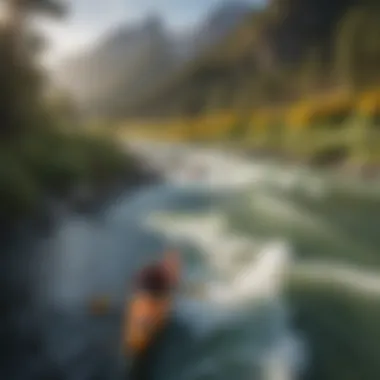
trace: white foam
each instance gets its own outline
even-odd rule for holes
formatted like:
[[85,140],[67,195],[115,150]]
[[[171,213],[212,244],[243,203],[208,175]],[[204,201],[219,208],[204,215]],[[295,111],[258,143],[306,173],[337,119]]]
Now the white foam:
[[263,246],[253,239],[237,236],[227,231],[225,220],[220,214],[186,218],[162,216],[151,219],[149,225],[153,228],[164,233],[171,238],[184,240],[196,245],[204,255],[205,263],[218,273],[218,282],[208,281],[204,293],[207,298],[214,302],[226,305],[241,304],[250,299],[256,298],[275,297],[279,295],[290,258],[289,250],[286,244],[282,242],[273,242]]
[[379,297],[380,293],[380,273],[377,271],[372,271],[361,269],[353,265],[344,264],[342,263],[310,261],[303,263],[298,263],[292,267],[292,277],[309,284],[315,283],[319,284],[326,283],[332,286],[336,286],[365,295]]
[[[211,214],[188,217],[171,215],[157,215],[149,220],[150,227],[165,234],[172,239],[178,239],[190,242],[197,245],[204,259],[205,263],[219,274],[219,280],[215,281],[205,280],[205,288],[202,295],[202,301],[197,300],[197,307],[188,300],[182,306],[184,316],[190,317],[192,310],[203,322],[199,330],[200,334],[211,329],[214,324],[218,328],[218,323],[222,323],[232,315],[242,312],[245,307],[252,308],[253,302],[278,300],[282,289],[291,259],[289,246],[281,241],[274,241],[264,244],[248,237],[238,236],[228,231],[226,220],[223,214]],[[250,351],[251,357],[260,360],[264,370],[262,380],[288,380],[295,379],[291,376],[297,368],[296,358],[297,354],[296,346],[289,344],[294,341],[290,332],[283,331],[286,345],[280,336],[278,344],[271,345],[267,350],[262,346],[258,352]],[[263,348],[266,354],[259,355]],[[208,314],[208,318],[202,318],[204,314]]]
[[300,339],[296,339],[292,334],[286,334],[283,338],[277,345],[277,346],[268,351],[263,360],[265,363],[263,376],[263,380],[293,380],[299,377],[300,372],[304,369],[306,357],[306,348]]
[[[281,166],[263,163],[251,158],[241,156],[237,153],[219,149],[197,147],[192,145],[145,142],[136,142],[130,144],[133,150],[148,161],[169,181],[173,183],[186,186],[191,185],[203,186],[215,188],[233,189],[251,186],[258,186],[267,185],[279,188],[285,191],[293,191],[297,189],[307,193],[310,197],[320,198],[324,197],[328,191],[326,180],[300,166]],[[203,171],[201,175],[193,175],[199,170]],[[173,160],[172,152],[178,159]],[[176,161],[178,164],[173,165]]]
[[299,228],[306,229],[312,231],[325,232],[329,233],[329,230],[324,226],[326,222],[318,219],[315,215],[310,214],[306,210],[301,208],[287,199],[283,200],[278,195],[274,196],[267,193],[262,193],[258,194],[256,193],[251,196],[250,206],[254,214],[258,212],[262,215],[271,217],[279,222],[291,223]]

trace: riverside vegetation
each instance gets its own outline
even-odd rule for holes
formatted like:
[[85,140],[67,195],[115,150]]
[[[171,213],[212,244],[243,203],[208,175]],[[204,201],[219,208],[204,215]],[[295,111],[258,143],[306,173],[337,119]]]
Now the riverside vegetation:
[[[319,164],[342,162],[357,165],[378,165],[380,157],[379,117],[380,113],[380,43],[377,37],[380,33],[378,4],[371,0],[343,0],[333,3],[315,0],[299,1],[275,1],[269,2],[264,8],[250,12],[238,26],[221,42],[196,59],[164,85],[158,87],[143,99],[138,99],[135,106],[124,109],[123,114],[113,116],[121,121],[124,117],[127,132],[156,138],[213,143],[222,142],[265,152],[278,154]],[[129,130],[139,121],[139,130]]]
[[[337,156],[359,161],[377,163],[379,158],[379,95],[378,86],[379,40],[378,5],[368,1],[357,2],[306,0],[302,1],[274,1],[270,3],[293,7],[292,17],[281,21],[270,12],[255,13],[240,32],[248,38],[239,38],[240,44],[236,44],[236,37],[216,50],[232,53],[218,55],[218,59],[192,66],[183,78],[176,79],[177,89],[166,98],[160,95],[155,98],[162,101],[157,107],[179,103],[177,111],[160,117],[152,112],[151,121],[132,120],[135,115],[122,115],[131,119],[122,133],[168,140],[233,143],[239,146],[285,153],[305,159]],[[36,68],[36,45],[19,32],[23,24],[16,24],[12,30],[1,32],[0,57],[0,135],[0,214],[7,221],[33,213],[47,194],[61,195],[84,183],[101,184],[121,175],[124,169],[130,174],[136,167],[111,138],[85,133],[76,120],[75,110],[61,100],[56,106],[43,95],[43,78]],[[311,356],[304,380],[322,379],[335,380],[379,379],[380,370],[377,358],[379,350],[379,303],[377,298],[354,291],[349,293],[327,287],[290,283],[286,296],[295,307],[300,329],[306,337]],[[323,51],[332,35],[341,35],[341,45],[342,59],[328,59],[322,67],[314,68],[320,60],[307,58],[312,52],[305,48],[293,68],[281,63],[291,53],[282,51],[282,58],[272,65],[260,65],[260,54],[249,57],[248,52],[256,53],[257,39],[250,43],[250,36],[256,36],[258,26],[263,37],[270,34],[279,46],[314,47],[311,40]],[[302,22],[302,15],[311,15],[299,8],[311,6],[314,16],[313,28],[323,32],[318,36],[305,29],[312,23]],[[52,10],[49,0],[12,2]],[[16,29],[28,48],[20,58],[13,33]],[[347,203],[347,224],[367,218],[365,214],[354,214]],[[13,8],[16,14],[29,16],[31,9]],[[241,69],[246,57],[254,60],[245,72]],[[347,26],[343,28],[330,27],[344,19]],[[222,75],[216,75],[215,66],[220,66]],[[342,75],[336,78],[335,64]],[[358,253],[355,258],[361,263],[364,259]],[[335,11],[345,3],[344,11]],[[290,36],[291,44],[282,43]],[[325,87],[318,88],[320,81]],[[317,25],[326,25],[325,30]]]
[[375,89],[358,94],[338,93],[318,98],[314,98],[279,108],[253,109],[250,114],[243,117],[238,113],[232,111],[217,114],[203,115],[190,119],[174,120],[133,123],[138,125],[138,129],[126,128],[126,133],[147,138],[180,141],[190,141],[202,143],[219,143],[260,152],[287,157],[320,165],[345,162],[351,165],[380,165],[380,90]]
[[50,16],[63,16],[65,11],[59,2],[42,1],[9,2],[6,14],[7,18],[3,20],[0,30],[0,86],[0,213],[3,224],[7,224],[39,212],[44,200],[48,197],[66,198],[80,186],[86,186],[92,190],[104,187],[124,176],[134,177],[139,171],[138,164],[132,160],[109,134],[87,131],[82,126],[74,105],[63,96],[54,94],[46,90],[48,86],[46,75],[38,65],[39,54],[44,46],[44,39],[30,28],[30,18],[35,13],[46,13]]

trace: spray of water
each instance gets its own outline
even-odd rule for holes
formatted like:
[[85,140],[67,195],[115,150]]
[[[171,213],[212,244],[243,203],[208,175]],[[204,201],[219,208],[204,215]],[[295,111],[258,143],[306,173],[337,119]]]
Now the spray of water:
[[[245,310],[260,310],[263,304],[270,303],[276,303],[279,307],[283,307],[280,300],[285,279],[292,261],[290,248],[284,241],[259,242],[252,238],[236,235],[228,230],[226,220],[221,213],[192,216],[180,215],[153,215],[148,222],[149,227],[166,235],[168,239],[177,242],[186,242],[196,246],[206,268],[202,286],[202,300],[198,302],[206,303],[210,322],[209,329],[214,325],[214,329],[221,329],[220,324],[232,317],[236,318],[239,313],[243,314]],[[296,362],[301,354],[297,352],[299,346],[296,338],[285,326],[270,348],[263,344],[255,358],[260,357],[261,365],[264,369],[261,379],[276,380],[280,379],[277,374],[281,373],[281,379],[293,379],[297,368]],[[254,361],[252,347],[247,347],[251,355],[250,360]],[[269,332],[274,326],[267,326]],[[210,271],[214,276],[210,281]]]
[[[252,232],[248,235],[239,235],[230,229],[227,215],[220,210],[209,214],[191,216],[178,214],[153,214],[148,222],[148,227],[165,235],[169,240],[186,243],[195,246],[206,270],[203,279],[196,278],[202,282],[202,298],[191,302],[202,303],[202,310],[207,310],[207,314],[227,315],[241,311],[246,307],[260,309],[265,301],[281,303],[281,294],[288,275],[301,281],[309,280],[318,283],[329,281],[340,282],[344,287],[368,293],[378,289],[378,275],[369,276],[367,272],[359,273],[353,268],[342,269],[341,263],[300,263],[293,259],[290,242],[275,234],[269,238],[264,239]],[[182,166],[175,168],[164,165],[167,177],[172,182],[181,186],[195,186],[215,191],[226,189],[235,191],[235,203],[240,204],[247,216],[247,223],[254,222],[255,218],[261,218],[271,225],[278,226],[274,230],[281,233],[284,226],[291,226],[297,233],[330,240],[343,251],[354,250],[371,257],[372,252],[366,252],[365,248],[351,240],[338,226],[310,211],[293,201],[286,194],[293,195],[296,191],[320,203],[337,189],[346,193],[357,189],[346,185],[342,186],[302,168],[280,168],[265,164],[257,164],[237,156],[215,151],[197,151],[192,150],[182,156]],[[259,361],[262,365],[263,371],[259,378],[271,380],[294,379],[298,371],[302,369],[306,362],[304,341],[297,336],[283,324],[273,344],[268,348],[255,350],[251,344],[247,350],[239,350],[239,358],[248,355],[252,363]],[[203,175],[196,179],[191,175],[193,167],[203,166]],[[210,324],[215,326],[215,319],[209,318]],[[187,310],[201,310],[190,306]],[[367,285],[359,287],[355,283],[361,283]],[[188,372],[189,378],[197,378]],[[356,276],[350,281],[350,275]]]

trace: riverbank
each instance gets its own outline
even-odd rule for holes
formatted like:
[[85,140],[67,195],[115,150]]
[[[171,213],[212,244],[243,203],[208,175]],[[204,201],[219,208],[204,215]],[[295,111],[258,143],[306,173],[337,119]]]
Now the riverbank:
[[[380,213],[376,202],[367,203],[355,194],[340,194],[329,200],[324,197],[310,197],[306,203],[303,196],[287,197],[273,180],[263,186],[233,195],[231,202],[217,201],[218,195],[206,184],[207,192],[196,186],[167,186],[137,197],[113,199],[117,206],[105,211],[106,218],[67,218],[50,238],[48,247],[42,252],[25,238],[13,255],[15,265],[21,273],[19,294],[14,288],[5,294],[14,301],[14,311],[2,325],[5,354],[13,359],[6,362],[8,372],[0,372],[0,378],[25,379],[111,378],[110,373],[114,371],[119,335],[119,317],[101,318],[84,313],[88,301],[94,294],[111,295],[114,305],[121,305],[127,282],[138,267],[163,250],[168,242],[176,241],[183,255],[188,278],[207,285],[211,274],[224,268],[228,271],[225,285],[218,294],[226,293],[223,300],[233,300],[235,304],[225,303],[237,317],[224,318],[213,297],[206,301],[179,299],[178,315],[184,318],[183,328],[174,330],[160,348],[160,354],[150,366],[156,379],[196,380],[206,376],[211,379],[229,380],[238,374],[241,379],[254,375],[257,379],[269,378],[260,371],[262,367],[273,367],[283,374],[295,358],[286,352],[281,368],[282,342],[294,330],[287,327],[290,323],[299,335],[306,358],[302,380],[378,379],[380,374],[376,359],[379,342],[378,316],[378,296],[366,291],[366,286],[354,285],[360,278],[347,271],[336,277],[330,260],[344,260],[363,269],[373,265],[366,260],[366,251],[376,254],[379,240],[376,229]],[[262,252],[269,252],[269,257],[288,257],[287,252],[296,259],[303,258],[303,263],[289,261],[291,273],[298,272],[286,286],[283,293],[290,315],[280,307],[268,307],[255,301],[262,284],[265,291],[271,283],[277,288],[281,260],[266,260]],[[240,164],[226,165],[229,175],[217,168],[223,167],[223,160],[213,160],[212,170],[226,182],[232,182]],[[50,296],[47,301],[48,310],[38,308],[40,293],[28,294],[35,286]],[[141,225],[147,216],[156,220],[164,234]],[[155,164],[161,153],[147,147]],[[305,261],[316,257],[323,260],[325,267]],[[182,160],[167,157],[169,172],[173,163]],[[25,272],[30,274],[30,286],[25,286]],[[195,146],[194,163],[201,161]],[[211,365],[205,367],[202,362],[206,357]],[[239,304],[243,306],[246,314],[239,313]],[[276,244],[280,236],[287,244]],[[21,257],[29,265],[19,265]],[[286,169],[280,166],[279,171],[286,175]],[[34,270],[31,258],[38,262]],[[164,146],[161,150],[165,156],[168,150]],[[210,199],[216,202],[210,208]],[[369,235],[372,226],[373,240]]]
[[35,145],[25,147],[19,142],[10,149],[1,151],[3,159],[5,155],[9,159],[0,165],[0,202],[1,214],[0,244],[13,239],[21,229],[38,233],[49,230],[64,213],[77,213],[82,214],[93,213],[101,210],[116,199],[122,193],[137,191],[141,187],[161,181],[158,172],[146,165],[137,157],[125,147],[113,140],[84,135],[70,136],[68,141],[61,135],[53,137],[57,140],[55,145],[48,147],[42,145],[49,143],[47,136],[40,137],[34,141]]
[[371,181],[380,179],[380,163],[371,163],[363,161],[364,162],[346,159],[338,152],[331,151],[326,153],[326,155],[312,156],[309,158],[302,158],[279,152],[267,151],[260,151],[252,149],[244,149],[244,153],[249,157],[277,161],[285,164],[303,166],[315,170],[319,170],[345,176],[354,176],[360,180]]
[[[352,154],[344,148],[340,148],[335,146],[324,148],[317,152],[302,155],[288,152],[281,149],[269,149],[259,148],[243,142],[223,141],[206,142],[198,141],[191,141],[184,143],[182,140],[177,142],[170,142],[180,147],[191,148],[205,150],[216,150],[247,159],[273,163],[288,166],[308,168],[316,172],[327,173],[341,177],[351,178],[368,183],[375,182],[380,180],[380,160],[372,158],[371,160],[364,156],[360,157]],[[158,140],[163,144],[163,140]]]
[[[0,281],[1,288],[0,301],[1,307],[6,311],[1,320],[0,335],[5,347],[0,352],[11,359],[0,366],[0,378],[28,379],[66,379],[66,375],[62,373],[62,366],[65,371],[81,371],[81,365],[98,350],[95,339],[100,333],[89,332],[98,321],[85,316],[80,316],[78,311],[72,315],[66,308],[63,312],[57,305],[53,306],[44,298],[52,291],[55,267],[53,263],[59,255],[57,231],[63,232],[62,224],[68,223],[75,228],[75,220],[86,221],[88,227],[108,210],[110,204],[125,200],[137,192],[141,188],[161,181],[160,175],[121,146],[118,152],[118,168],[107,180],[94,182],[88,181],[76,181],[64,192],[45,191],[40,193],[34,209],[28,209],[29,213],[12,219],[4,220],[1,226],[0,243],[1,250]],[[86,266],[91,266],[91,253],[86,247],[65,250],[66,264],[73,257],[88,254]],[[79,337],[89,339],[89,344],[77,355],[73,355],[67,347],[71,343],[78,344]],[[79,228],[76,234],[70,235],[73,240],[80,241],[86,236]],[[88,283],[94,274],[92,269],[85,273],[83,281]],[[67,334],[69,343],[59,335],[62,330]],[[64,281],[64,286],[70,287],[72,276]],[[57,351],[62,355],[58,358],[53,359]],[[94,233],[91,242],[95,241],[98,236]],[[98,332],[103,327],[101,323],[97,325]],[[75,269],[71,269],[70,275],[75,276]],[[79,294],[82,289],[78,287],[75,292]],[[71,239],[65,235],[66,244]],[[38,294],[40,286],[44,295]],[[69,357],[62,358],[68,351]],[[16,363],[23,362],[22,368]],[[52,330],[56,337],[51,338]],[[126,249],[122,244],[120,250]],[[103,253],[95,249],[97,254]],[[50,245],[51,240],[56,243]]]
[[206,148],[208,147],[215,148],[250,159],[254,159],[267,162],[269,161],[275,163],[288,166],[295,166],[307,168],[317,171],[331,174],[346,178],[353,178],[368,183],[380,181],[380,161],[372,160],[372,161],[351,157],[343,150],[333,148],[329,149],[323,150],[318,154],[311,154],[302,156],[288,153],[280,150],[255,148],[241,143],[230,143],[201,144],[202,147]]

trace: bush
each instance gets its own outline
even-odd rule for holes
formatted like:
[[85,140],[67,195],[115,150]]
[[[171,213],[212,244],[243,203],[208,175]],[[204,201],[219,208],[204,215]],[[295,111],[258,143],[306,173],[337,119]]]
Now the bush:
[[288,116],[288,125],[304,128],[321,128],[328,127],[329,129],[342,127],[347,120],[353,115],[353,106],[354,108],[353,99],[348,95],[341,95],[327,96],[323,99],[316,99],[309,102],[304,102],[294,105],[291,109]]
[[229,136],[230,139],[233,140],[241,140],[245,138],[248,132],[248,129],[249,125],[247,121],[243,120],[237,120],[234,124],[230,131]]
[[74,144],[78,150],[82,152],[85,164],[86,172],[86,176],[89,181],[97,183],[108,180],[126,170],[134,170],[132,163],[132,159],[126,155],[122,148],[117,145],[115,141],[108,137],[94,136],[77,136]]
[[14,154],[13,155],[8,151],[2,149],[0,161],[0,214],[4,217],[8,217],[10,216],[16,218],[23,216],[31,212],[37,207],[41,194],[38,184],[30,173],[26,169]]
[[52,192],[62,194],[68,191],[71,186],[85,176],[86,170],[86,164],[84,161],[84,154],[78,150],[76,146],[70,138],[61,133],[56,133],[46,132],[44,133],[37,133],[28,135],[17,141],[13,148],[23,165],[25,169],[37,182],[45,192]]
[[360,95],[358,98],[356,105],[356,110],[358,114],[378,127],[380,118],[380,93],[377,89],[377,91],[368,92]]
[[334,165],[338,165],[343,163],[349,158],[350,152],[349,148],[343,144],[340,145],[325,147],[316,150],[312,155],[310,159],[310,164],[314,166],[320,167]]
[[136,165],[112,139],[99,136],[90,136],[83,134],[66,133],[55,130],[40,131],[25,134],[6,147],[0,147],[1,156],[0,171],[0,206],[5,215],[17,217],[21,213],[32,211],[44,194],[63,196],[77,185],[85,183],[94,186],[107,185],[111,181],[127,172],[131,173],[136,170]]

